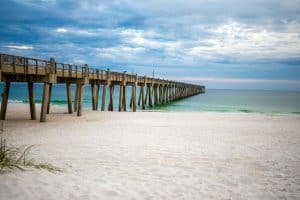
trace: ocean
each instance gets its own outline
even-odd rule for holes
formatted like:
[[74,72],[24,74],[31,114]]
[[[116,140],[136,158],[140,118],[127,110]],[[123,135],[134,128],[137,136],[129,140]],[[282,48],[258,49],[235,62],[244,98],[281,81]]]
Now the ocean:
[[[147,107],[146,110],[159,111],[166,111],[170,112],[174,111],[185,112],[202,112],[206,111],[211,112],[232,112],[255,113],[263,113],[274,114],[278,113],[289,114],[300,114],[300,92],[288,91],[273,91],[251,90],[206,89],[206,93],[175,101],[171,103],[158,106],[151,108]],[[9,102],[22,103],[28,103],[28,94],[27,85],[23,83],[12,83],[9,96]],[[65,85],[59,84],[53,85],[51,104],[67,107],[66,94],[66,90]],[[91,88],[87,85],[85,88],[84,101],[83,103],[84,109],[91,109]],[[43,84],[35,84],[35,94],[36,102],[40,104],[42,94]],[[119,88],[115,86],[114,99],[114,110],[118,110],[118,98]],[[130,111],[129,104],[131,93],[131,88],[127,87],[126,95],[128,107]],[[101,107],[102,87],[100,88],[99,107]],[[72,85],[72,97],[74,100],[75,87]],[[0,87],[1,93],[2,91],[3,85],[1,82]],[[106,103],[108,104],[108,90]],[[140,92],[138,88],[136,92]]]

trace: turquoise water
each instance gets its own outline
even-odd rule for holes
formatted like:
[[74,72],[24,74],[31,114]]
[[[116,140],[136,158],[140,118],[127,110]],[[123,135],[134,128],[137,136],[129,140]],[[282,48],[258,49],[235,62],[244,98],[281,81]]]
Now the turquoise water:
[[[198,95],[173,102],[166,105],[157,106],[151,110],[174,111],[203,111],[226,112],[262,113],[285,113],[300,114],[300,92],[282,91],[270,91],[236,90],[207,89],[205,94]],[[15,83],[11,85],[10,95],[9,98],[10,102],[28,103],[28,99],[27,84]],[[56,105],[67,106],[66,95],[66,90],[65,85],[60,85],[58,84],[53,86],[51,103]],[[91,108],[91,91],[90,86],[85,86],[84,107],[87,109]],[[43,84],[35,84],[35,94],[36,102],[40,103],[41,100]],[[114,109],[118,110],[118,98],[119,88],[116,86],[114,94]],[[131,92],[131,87],[127,87],[126,97],[129,111],[129,103]],[[72,87],[72,95],[74,100],[74,87]],[[99,99],[99,107],[101,107],[101,97]],[[1,93],[2,91],[3,84],[0,84]],[[102,96],[102,86],[100,92],[100,97]],[[107,93],[107,98],[106,102],[108,103],[108,90]]]
[[182,101],[177,101],[167,106],[163,106],[157,109],[172,111],[207,111],[226,112],[263,113],[287,113],[300,114],[300,92],[276,91],[269,91],[239,90],[235,90],[207,89],[205,95],[197,95],[186,99]]

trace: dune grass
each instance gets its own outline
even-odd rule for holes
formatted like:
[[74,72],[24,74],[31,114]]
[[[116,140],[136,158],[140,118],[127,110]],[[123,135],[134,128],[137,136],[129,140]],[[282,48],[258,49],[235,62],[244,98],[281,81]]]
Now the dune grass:
[[38,163],[33,159],[29,158],[29,155],[33,146],[33,145],[29,146],[24,149],[17,148],[15,147],[11,147],[7,148],[6,145],[6,140],[1,138],[0,143],[0,174],[2,174],[6,172],[11,170],[18,169],[23,171],[29,168],[43,169],[53,173],[57,172],[61,172],[62,170],[48,163]]

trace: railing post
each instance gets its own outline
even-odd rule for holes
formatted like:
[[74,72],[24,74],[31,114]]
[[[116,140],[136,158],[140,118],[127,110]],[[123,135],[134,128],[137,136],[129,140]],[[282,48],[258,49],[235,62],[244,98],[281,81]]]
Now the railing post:
[[50,58],[50,74],[55,74],[56,63],[54,58]]
[[69,78],[70,77],[72,77],[72,65],[68,65]]
[[17,72],[16,71],[16,65],[15,67],[16,59],[14,55],[13,57],[13,73]]

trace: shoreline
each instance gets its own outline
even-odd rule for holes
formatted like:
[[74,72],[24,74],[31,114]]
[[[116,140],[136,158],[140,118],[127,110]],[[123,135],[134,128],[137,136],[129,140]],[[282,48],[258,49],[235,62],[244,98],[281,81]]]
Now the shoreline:
[[85,111],[80,118],[74,114],[66,114],[67,108],[53,106],[45,124],[36,120],[30,121],[29,106],[19,105],[13,106],[8,106],[7,119],[4,123],[4,132],[0,136],[7,140],[8,145],[19,147],[34,145],[31,157],[38,161],[47,162],[62,169],[63,172],[53,174],[47,171],[37,170],[15,171],[0,175],[0,199],[141,199],[294,199],[299,199],[300,183],[300,115],[271,115],[247,113],[175,112],[106,112]]
[[[214,111],[216,110],[208,111],[203,110],[197,111],[190,111],[184,110],[178,111],[174,110],[161,110],[154,107],[155,108],[147,109],[143,110],[139,108],[138,107],[137,112],[160,112],[165,113],[163,112],[169,113],[167,112],[176,113],[235,113],[240,114],[238,113],[250,114],[254,114],[273,115],[300,115],[300,112],[289,112],[291,113],[283,112],[271,112],[251,111],[253,110],[247,111],[249,110],[241,111]],[[9,100],[8,104],[8,108],[9,106],[24,105],[29,106],[29,103],[27,102],[20,101],[16,102],[15,100]],[[50,109],[53,107],[55,107],[59,109],[67,108],[68,105],[66,104],[60,104],[50,103],[51,107]],[[92,107],[90,106],[84,106],[83,109],[85,111],[92,111]],[[41,105],[41,103],[36,103],[36,106],[38,109]],[[129,110],[124,112],[131,112],[130,107]],[[112,112],[118,112],[119,112],[117,109]],[[95,112],[103,112],[103,111],[98,110],[98,111]],[[111,112],[106,110],[105,112]],[[162,105],[165,106],[169,106],[167,105]]]

